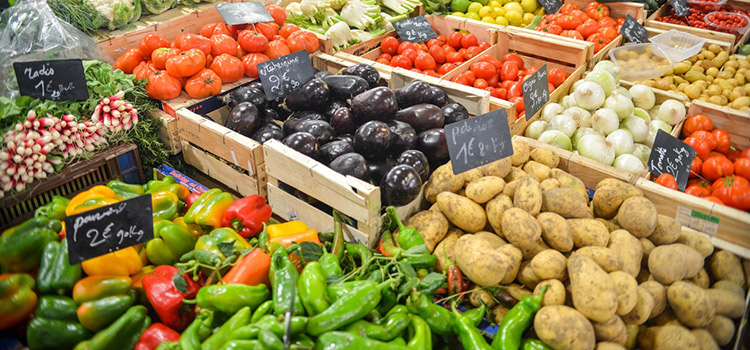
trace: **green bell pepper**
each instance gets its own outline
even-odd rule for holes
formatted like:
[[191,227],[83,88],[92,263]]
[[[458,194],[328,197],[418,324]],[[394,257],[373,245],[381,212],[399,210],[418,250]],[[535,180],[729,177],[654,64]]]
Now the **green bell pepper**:
[[381,299],[381,291],[391,285],[391,280],[378,284],[368,280],[354,282],[355,286],[353,290],[332,303],[330,307],[323,312],[310,318],[307,327],[307,333],[311,335],[316,336],[339,328],[362,318],[375,309]]
[[173,220],[178,216],[181,204],[177,195],[171,192],[162,191],[160,192],[151,193],[153,214],[152,215],[154,219],[158,219]]
[[308,315],[313,316],[325,311],[330,305],[326,289],[326,276],[320,263],[311,260],[304,268],[298,280],[297,287],[298,293],[302,303]]
[[68,205],[71,201],[69,199],[64,197],[55,195],[50,202],[43,206],[38,208],[35,212],[35,218],[45,218],[55,220],[63,220],[66,216],[65,210]]
[[65,295],[71,293],[76,282],[81,279],[82,273],[81,264],[69,265],[67,241],[63,238],[62,242],[58,242],[54,241],[48,242],[43,251],[37,278],[37,282],[39,291],[44,294],[50,294],[55,293],[61,295]]
[[71,298],[60,296],[44,296],[40,298],[34,313],[34,318],[29,324],[27,328],[27,338],[29,349],[34,350],[65,350],[72,349],[79,343],[91,337],[93,334],[79,323],[76,314],[77,305]]
[[154,238],[146,243],[146,253],[149,260],[156,265],[172,265],[177,262],[181,256],[193,250],[195,245],[196,239],[191,235],[186,227],[176,224],[166,220],[158,220],[153,223]]
[[95,334],[93,338],[80,343],[73,349],[78,350],[132,350],[138,342],[142,333],[150,326],[151,321],[147,314],[146,306],[138,305],[132,307],[124,314],[108,327]]
[[58,234],[62,228],[59,221],[45,218],[32,218],[17,226],[5,230],[0,237],[0,264],[9,268],[16,272],[27,272],[36,269],[39,265],[43,251],[48,242],[55,241],[58,239]]
[[210,232],[210,234],[201,236],[197,241],[194,248],[197,250],[201,250],[210,252],[219,255],[223,261],[226,257],[219,248],[219,244],[224,243],[233,243],[235,249],[239,251],[240,250],[252,249],[254,247],[237,233],[237,232],[230,228],[217,228]]
[[153,170],[153,180],[148,181],[144,186],[143,184],[143,191],[147,191],[171,184],[176,184],[177,182],[174,177],[170,175],[164,176],[161,180],[157,179],[157,171],[155,167]]
[[133,198],[144,194],[145,192],[141,185],[133,184],[129,184],[119,180],[111,180],[106,186],[113,190],[117,199],[121,200],[125,200]]
[[184,216],[185,223],[190,224],[196,224],[204,226],[208,226],[216,228],[221,226],[222,219],[226,210],[233,202],[232,196],[228,193],[222,191],[218,189],[212,189],[205,192],[193,203]]
[[199,291],[196,298],[198,306],[202,308],[229,314],[234,314],[242,308],[247,306],[252,309],[256,309],[269,298],[269,290],[265,284],[260,284],[255,286],[251,286],[242,284],[229,284],[225,285],[214,285],[202,287]]

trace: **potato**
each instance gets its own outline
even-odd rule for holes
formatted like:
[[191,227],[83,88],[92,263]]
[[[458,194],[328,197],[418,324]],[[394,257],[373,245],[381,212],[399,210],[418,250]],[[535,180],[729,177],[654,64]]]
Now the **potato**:
[[634,308],[628,313],[622,316],[623,321],[627,324],[632,324],[641,325],[647,321],[653,309],[654,303],[653,298],[650,293],[643,288],[639,287],[637,289],[638,299]]
[[694,328],[700,328],[708,326],[714,318],[716,313],[716,308],[714,302],[705,290],[689,282],[683,281],[677,281],[670,286],[667,290],[667,299],[671,308],[682,324]]
[[543,212],[538,215],[537,219],[542,229],[542,236],[547,244],[554,249],[563,252],[567,252],[572,250],[574,245],[568,222],[561,216],[555,213],[549,212]]
[[667,305],[667,301],[666,288],[662,285],[655,281],[645,281],[638,286],[648,292],[652,296],[654,303],[653,307],[648,319],[652,319],[656,317],[662,313],[665,309]]
[[670,244],[673,243],[679,239],[681,232],[681,224],[677,221],[667,216],[659,214],[657,218],[657,223],[656,228],[652,234],[647,238],[656,245]]
[[646,238],[640,238],[639,241],[642,247],[643,253],[643,264],[646,265],[647,263],[650,252],[656,247],[651,241]]
[[493,286],[499,284],[510,270],[513,264],[513,258],[500,251],[490,248],[485,240],[472,234],[465,234],[458,239],[454,246],[455,262],[459,269],[475,283],[481,286]]
[[535,289],[535,288],[542,280],[535,275],[530,265],[530,261],[523,261],[520,266],[520,269],[517,278],[520,283],[527,288],[531,289]]
[[732,281],[744,287],[746,282],[741,261],[737,256],[726,250],[720,250],[712,255],[709,260],[709,266],[712,276],[717,280],[727,280]]
[[510,158],[504,158],[499,160],[498,160],[482,166],[483,172],[486,176],[495,176],[503,178],[508,175],[511,169],[511,162]]
[[512,199],[507,195],[501,193],[496,196],[492,199],[486,203],[485,208],[487,219],[494,231],[501,237],[505,237],[505,236],[502,230],[502,216],[505,210],[513,207]]
[[698,341],[700,345],[700,350],[720,350],[720,348],[709,331],[706,329],[694,329],[690,331],[695,337]]
[[678,325],[683,326],[676,317],[673,312],[670,308],[666,308],[665,310],[651,321],[650,324],[662,326],[665,325]]
[[743,298],[745,297],[744,289],[740,285],[735,282],[727,280],[722,280],[715,282],[712,288],[717,289],[727,290],[733,292]]
[[627,338],[625,347],[627,348],[625,349],[634,349],[636,345],[638,335],[640,328],[640,326],[636,325],[630,325],[626,324]]
[[505,184],[504,180],[502,178],[494,176],[486,176],[469,182],[466,187],[466,196],[470,199],[477,203],[482,204],[487,202],[503,191]]
[[547,249],[535,255],[530,264],[535,275],[542,280],[552,279],[565,280],[567,265],[567,260],[563,254],[553,249]]
[[568,258],[568,273],[570,280],[572,297],[575,308],[591,320],[598,322],[605,322],[614,316],[618,307],[618,297],[616,288],[614,282],[604,270],[592,259],[585,255],[575,253]]
[[544,241],[542,238],[536,240],[531,246],[520,248],[524,260],[530,260],[534,258],[537,254],[545,250],[551,249]]
[[647,268],[643,268],[636,277],[636,280],[639,284],[648,281],[653,281],[654,279],[652,278],[650,273]]
[[626,230],[616,230],[609,233],[610,237],[608,248],[618,255],[622,261],[622,270],[635,278],[637,276],[641,268],[641,262],[643,254],[643,250],[639,241]]
[[521,263],[523,257],[521,251],[516,247],[510,244],[506,244],[496,249],[496,250],[508,256],[511,260],[511,264],[510,268],[501,282],[501,284],[509,284],[515,280],[519,271]]
[[709,256],[714,252],[714,247],[710,240],[708,236],[700,232],[693,230],[684,228],[686,229],[682,229],[681,234],[676,243],[681,243],[696,250],[705,257]]
[[658,216],[656,209],[651,201],[643,197],[632,197],[625,200],[620,207],[617,214],[617,221],[620,226],[637,238],[642,238],[650,236],[654,231],[656,227]]
[[587,246],[576,250],[576,253],[584,254],[591,258],[601,267],[607,272],[622,270],[623,266],[622,259],[612,250],[608,248],[596,246]]
[[609,232],[611,232],[621,229],[616,223],[611,220],[607,220],[602,218],[596,218],[594,219],[604,224],[607,228]]
[[521,300],[522,298],[526,296],[533,295],[533,292],[525,287],[519,284],[514,284],[506,285],[506,291],[508,295],[517,300]]
[[425,187],[424,191],[426,200],[432,203],[436,202],[437,195],[442,192],[446,191],[451,192],[458,192],[464,185],[464,181],[462,176],[454,174],[451,163],[449,162],[437,168],[431,175]]
[[541,182],[549,178],[550,168],[549,166],[533,161],[529,161],[521,168],[527,173],[534,176],[537,180]]
[[542,200],[543,202],[543,211],[556,213],[566,218],[592,218],[587,205],[587,201],[580,197],[576,190],[568,188],[557,188],[544,191]]
[[529,175],[520,168],[515,167],[511,167],[511,169],[509,173],[504,177],[503,178],[505,182],[509,184],[514,181],[520,179]]
[[701,350],[700,345],[696,337],[686,328],[678,325],[664,325],[666,326],[650,327],[646,328],[638,334],[638,341],[643,350]]
[[464,172],[460,174],[459,174],[464,180],[465,184],[467,184],[471,182],[481,178],[485,176],[482,168],[480,166],[479,168],[475,168]]
[[441,211],[450,222],[467,233],[472,233],[482,230],[486,224],[486,215],[484,209],[478,204],[469,199],[450,192],[442,192],[437,197],[437,202]]
[[519,139],[512,139],[513,155],[510,157],[512,165],[517,167],[522,165],[528,161],[530,156],[530,149],[527,143]]
[[463,232],[456,228],[450,228],[443,240],[434,248],[434,254],[437,258],[436,265],[436,269],[441,272],[445,272],[446,260],[455,261],[454,247],[456,242]]
[[734,322],[730,319],[726,317],[722,316],[716,316],[714,320],[708,326],[708,330],[711,334],[718,345],[721,346],[727,345],[732,339],[735,333],[735,329]]
[[562,282],[556,279],[550,279],[539,282],[536,286],[534,290],[534,295],[539,295],[540,292],[541,294],[541,290],[544,286],[548,286],[543,296],[542,302],[542,306],[555,305],[564,305],[566,298],[566,293],[565,288]]
[[732,291],[720,289],[705,289],[708,296],[713,302],[716,310],[716,314],[734,319],[742,317],[744,313],[744,298],[740,295]]
[[525,211],[518,208],[510,208],[503,213],[502,226],[502,230],[507,240],[512,244],[518,247],[531,247],[541,236],[541,227],[535,218]]
[[515,207],[525,210],[533,216],[536,216],[540,211],[542,204],[542,195],[540,183],[537,179],[530,175],[520,179],[513,197],[513,202]]
[[623,201],[631,197],[638,196],[642,196],[641,191],[629,184],[613,179],[609,178],[598,182],[593,199],[594,213],[596,217],[600,217],[606,219],[611,219],[615,217]]
[[548,178],[548,179],[543,180],[540,185],[543,192],[547,190],[553,189],[562,187],[558,180],[552,178]]
[[626,325],[619,316],[615,315],[609,320],[603,323],[593,322],[592,323],[597,341],[604,342],[611,342],[623,345],[625,345],[627,338],[627,334]]
[[474,235],[483,239],[489,244],[492,249],[496,249],[502,246],[507,244],[507,242],[494,233],[487,231],[481,231],[474,233]]
[[624,315],[632,311],[636,304],[638,299],[638,291],[637,293],[638,284],[633,276],[621,271],[615,271],[609,273],[610,278],[613,280],[617,293],[618,302],[617,315]]
[[534,319],[534,328],[537,335],[540,340],[551,347],[556,350],[592,350],[595,346],[595,336],[592,324],[579,312],[575,309],[562,305],[543,306],[537,313]]
[[[429,252],[433,252],[436,245],[444,238],[448,231],[449,226],[448,221],[444,215],[440,212],[432,211],[422,211],[409,218],[404,224],[407,227],[411,227],[416,228],[424,240],[427,248]],[[455,194],[450,195],[457,196]]]
[[601,342],[596,344],[595,350],[625,350],[625,348],[620,344],[609,342]]
[[540,147],[541,148],[536,148],[530,152],[530,158],[537,162],[545,165],[551,168],[557,168],[560,159],[558,155],[550,148]]
[[674,244],[658,246],[651,251],[648,260],[648,266],[651,273],[655,280],[663,284],[668,285],[686,278],[691,278],[698,274],[703,265],[703,256],[695,250],[683,244],[676,243]]
[[690,279],[691,282],[704,289],[708,288],[710,284],[710,279],[706,270],[702,268],[698,274]]
[[606,247],[609,241],[610,234],[606,227],[600,222],[593,219],[568,219],[568,224],[569,224],[574,244],[577,247],[595,246]]
[[507,313],[510,309],[507,307],[503,305],[498,305],[492,309],[492,312],[493,318],[496,324],[500,324]]
[[471,304],[475,307],[480,307],[482,303],[489,308],[493,308],[498,304],[490,292],[484,289],[479,287],[475,287],[469,295],[469,299]]
[[502,193],[512,198],[514,197],[515,193],[516,190],[520,182],[520,179],[517,179],[510,182],[509,182],[505,185]]

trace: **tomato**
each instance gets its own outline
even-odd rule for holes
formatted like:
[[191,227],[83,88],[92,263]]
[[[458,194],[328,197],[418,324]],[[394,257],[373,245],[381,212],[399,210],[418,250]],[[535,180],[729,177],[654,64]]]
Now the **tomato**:
[[710,152],[710,148],[707,142],[698,139],[693,137],[689,137],[683,140],[683,141],[694,148],[696,153],[700,159],[704,161],[707,159]]
[[394,56],[390,63],[391,66],[396,67],[400,67],[406,69],[411,69],[412,67],[412,62],[407,56],[401,55],[398,55]]
[[489,85],[485,79],[481,78],[478,78],[474,81],[473,86],[474,88],[483,89],[485,89],[489,87]]
[[503,88],[496,88],[491,91],[491,95],[492,97],[499,98],[505,100],[507,97],[507,89]]
[[560,35],[566,37],[579,40],[584,40],[584,38],[578,31],[574,30],[563,30]]
[[689,137],[693,133],[697,131],[702,130],[710,132],[713,130],[713,124],[710,118],[704,115],[700,114],[696,114],[687,118],[683,124],[682,130],[681,132],[684,137]]
[[266,9],[270,15],[274,18],[274,22],[280,26],[282,26],[285,24],[287,16],[285,11],[282,7],[272,4],[266,6]]
[[207,38],[203,36],[194,34],[184,33],[179,35],[175,41],[174,40],[173,46],[183,51],[186,51],[192,49],[198,49],[202,51],[206,56],[211,54],[212,50],[212,45],[211,41]]
[[740,158],[741,154],[741,152],[733,147],[730,147],[730,148],[726,153],[727,158],[731,161],[733,162]]
[[256,53],[263,52],[268,49],[269,40],[263,35],[253,31],[249,30],[244,30],[239,33],[238,38],[238,42],[241,48],[249,53]]
[[491,46],[488,42],[484,41],[480,42],[479,41],[478,47],[483,51],[487,49]]
[[469,85],[473,85],[476,79],[476,76],[471,70],[461,73],[461,75],[466,77],[469,83]]
[[595,20],[589,19],[577,27],[576,28],[575,30],[581,34],[584,38],[587,38],[591,35],[595,33],[599,30],[599,26]]
[[263,53],[270,59],[274,59],[291,53],[287,45],[282,42],[278,40],[270,41],[268,47]]
[[588,21],[586,20],[590,20],[589,16],[583,11],[579,10],[576,10],[570,13],[570,15],[571,15],[578,18],[583,22],[581,23]]
[[464,56],[466,60],[468,60],[478,55],[482,52],[482,49],[477,46],[473,46],[466,49]]
[[675,190],[679,189],[678,188],[676,181],[673,175],[672,175],[668,173],[662,173],[662,174],[658,176],[655,182],[665,187]]
[[238,33],[243,30],[247,27],[247,24],[239,24],[235,25],[228,25],[227,27],[230,32],[231,32],[231,36],[236,38],[237,34]]
[[428,48],[430,48],[434,46],[442,46],[442,43],[437,39],[429,39],[426,44]]
[[586,9],[586,13],[589,17],[593,19],[598,20],[604,17],[608,17],[610,13],[609,8],[595,1],[587,4]]
[[746,179],[750,179],[750,158],[739,158],[733,163],[734,169],[734,174],[740,176]]
[[143,61],[134,68],[132,74],[136,75],[134,79],[139,79],[143,80],[148,79],[149,75],[153,72],[157,70],[154,66],[152,62]]
[[274,22],[268,22],[264,23],[259,23],[255,24],[250,28],[253,28],[259,33],[267,37],[271,41],[275,35],[279,33],[280,26]]
[[522,97],[523,95],[522,83],[520,82],[513,82],[509,87],[507,97],[509,98],[518,97]]
[[687,186],[687,187],[684,192],[685,193],[694,196],[699,197],[703,197],[703,191],[699,186],[693,185],[695,186]]
[[712,190],[713,190],[710,183],[704,180],[700,179],[690,179],[687,184],[687,187],[691,187],[693,186],[697,187],[701,189],[702,193],[699,197],[709,196],[712,194]]
[[257,64],[270,60],[270,58],[264,54],[260,53],[250,53],[243,57],[242,61],[244,68],[244,74],[249,77],[254,78],[258,78],[259,74],[257,68]]
[[167,59],[180,53],[181,51],[175,48],[160,48],[152,51],[152,61],[156,69],[161,70],[165,69]]
[[525,113],[525,105],[524,101],[522,97],[511,97],[508,101],[516,105],[516,115],[515,119],[517,119]]
[[538,27],[539,32],[540,31],[547,32],[553,34],[559,35],[563,30],[563,28],[559,25],[555,23],[551,23],[549,24],[543,25]]
[[209,68],[217,74],[223,83],[229,83],[237,81],[243,77],[245,72],[242,60],[232,55],[226,54],[221,54],[214,59]]
[[185,85],[185,90],[190,97],[196,99],[201,99],[217,95],[221,92],[222,82],[220,78],[216,73],[209,69],[204,69],[188,79]]
[[211,37],[212,48],[211,55],[215,57],[224,54],[235,55],[237,51],[238,43],[234,39],[229,36],[225,34],[216,34]]
[[510,53],[503,55],[502,60],[503,62],[510,61],[514,61],[517,65],[519,70],[523,69],[525,68],[524,61],[518,56],[514,54]]
[[611,27],[602,27],[596,32],[600,34],[601,34],[605,41],[606,42],[608,43],[615,39],[619,34],[620,33],[613,28]]
[[698,156],[694,157],[691,163],[689,178],[698,177],[701,172],[703,162]]
[[614,28],[617,24],[616,20],[612,19],[611,17],[605,16],[598,20],[598,22],[597,22],[600,27],[609,27]]
[[210,23],[205,25],[201,28],[200,35],[207,38],[211,38],[213,35],[220,34],[224,34],[234,38],[236,37],[238,32],[234,26],[228,26],[224,23]]
[[461,41],[461,47],[469,49],[467,48],[478,45],[478,41],[475,35],[473,34],[466,34],[462,36]]
[[429,48],[429,53],[433,58],[436,62],[438,64],[440,64],[445,63],[446,59],[446,54],[442,47],[438,45],[434,45]]
[[708,144],[709,148],[709,149],[713,150],[717,147],[717,142],[712,133],[708,131],[700,130],[695,132],[690,136],[704,141]]
[[189,77],[197,73],[205,67],[206,63],[206,57],[200,49],[190,49],[186,51],[183,51],[178,54],[168,58],[165,65],[166,71],[171,75],[178,78],[183,77]]
[[380,58],[379,58],[375,61],[378,63],[389,65],[391,61],[390,59]]
[[497,74],[496,74],[491,77],[487,79],[487,81],[490,87],[497,87],[499,82],[499,78]]
[[383,53],[378,57],[376,61],[379,60],[383,59],[389,61],[389,63],[392,58],[392,55],[385,53]]
[[118,58],[114,63],[113,68],[122,70],[125,74],[131,74],[134,68],[138,66],[144,59],[143,53],[137,48],[132,48],[127,51]]
[[567,15],[573,12],[574,11],[580,11],[581,9],[577,5],[568,3],[563,5],[562,5],[558,13],[562,14]]
[[449,72],[458,67],[453,63],[444,63],[438,68],[437,73],[443,75],[447,74]]
[[437,64],[434,58],[428,53],[421,51],[419,51],[414,62],[414,66],[419,69],[424,70],[433,70],[437,68]]
[[399,46],[399,42],[397,38],[388,36],[384,39],[381,44],[381,50],[385,53],[387,53],[393,55],[397,54]]
[[301,28],[294,24],[288,23],[286,23],[280,28],[279,33],[282,37],[287,38],[293,33],[301,30]]
[[492,64],[496,69],[500,69],[502,66],[502,61],[488,54],[483,54],[478,57],[477,62],[487,62]]
[[504,62],[500,71],[500,80],[504,81],[509,80],[515,80],[518,76],[519,67],[515,61],[508,60]]
[[442,44],[440,45],[445,45],[447,42],[447,37],[445,35],[439,34],[436,39],[437,40]]
[[158,70],[151,73],[148,77],[148,82],[145,87],[145,89],[149,97],[160,100],[169,100],[177,97],[181,94],[182,88],[182,84],[180,80],[172,76],[165,71],[161,70]]
[[711,133],[717,144],[715,148],[716,151],[726,154],[730,149],[730,137],[727,131],[722,129],[714,129]]
[[564,82],[567,77],[567,74],[562,70],[558,68],[553,68],[548,71],[548,82],[554,86],[555,87],[561,86],[560,85]]
[[410,42],[404,41],[400,43],[397,48],[397,53],[399,54],[403,54],[403,52],[410,49],[415,51],[417,50],[414,44]]
[[504,89],[509,90],[511,86],[512,86],[517,82],[509,80],[507,81],[502,81],[500,85],[501,88],[506,88]]
[[717,152],[712,151],[710,152],[709,153],[708,158],[718,157],[726,159],[728,159],[724,154]]
[[716,181],[713,186],[713,195],[720,199],[724,204],[741,210],[750,210],[750,185],[747,180],[741,177],[729,176]]
[[446,62],[451,63],[458,63],[463,62],[463,57],[460,53],[456,52],[451,52],[447,54],[446,55]]
[[148,33],[139,43],[139,48],[142,54],[146,57],[150,57],[152,53],[155,49],[162,48],[166,48],[170,47],[170,43],[166,40],[160,37],[154,33]]
[[583,23],[583,22],[580,18],[576,17],[571,14],[564,17],[557,21],[557,24],[561,26],[564,30],[573,30],[577,27]]
[[730,176],[734,174],[734,167],[732,163],[728,159],[720,157],[711,157],[704,161],[702,168],[702,176],[708,180],[713,181],[721,177],[726,176]]
[[457,31],[454,31],[448,36],[447,41],[449,45],[457,49],[462,47],[461,42],[463,38],[463,34]]
[[741,158],[750,158],[750,148],[743,150],[740,155]]
[[706,196],[708,197],[703,197],[703,199],[707,200],[714,203],[722,205],[725,205],[723,201],[717,197],[713,196]]
[[468,79],[464,76],[462,74],[458,74],[451,79],[451,82],[453,82],[464,85],[470,85]]
[[291,52],[296,52],[302,50],[306,50],[308,54],[311,54],[318,50],[319,46],[319,42],[317,37],[314,33],[306,31],[297,31],[289,36],[287,41],[289,48]]
[[496,76],[496,71],[495,66],[488,62],[480,61],[482,62],[475,62],[470,66],[470,70],[479,78],[485,79],[489,79],[492,77]]

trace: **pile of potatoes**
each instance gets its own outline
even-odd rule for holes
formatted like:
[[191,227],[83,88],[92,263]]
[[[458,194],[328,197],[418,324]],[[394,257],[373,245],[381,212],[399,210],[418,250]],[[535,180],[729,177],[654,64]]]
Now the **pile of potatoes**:
[[[454,175],[450,163],[436,169],[425,187],[425,197],[433,206],[408,218],[405,225],[417,228],[424,238],[429,250],[439,257],[436,268],[442,270],[449,258],[479,287],[500,286],[515,298],[538,292],[546,285],[542,308],[534,318],[534,331],[538,338],[557,350],[653,349],[708,350],[729,344],[736,332],[734,320],[742,317],[750,265],[728,251],[716,251],[708,237],[694,230],[685,230],[672,218],[658,214],[653,204],[634,186],[612,179],[600,181],[591,200],[581,180],[557,168],[559,158],[552,148],[531,148],[520,137],[513,138],[513,156],[458,175]],[[479,307],[480,300],[492,308],[497,324],[508,310],[485,289],[477,287],[470,296],[471,303]]]

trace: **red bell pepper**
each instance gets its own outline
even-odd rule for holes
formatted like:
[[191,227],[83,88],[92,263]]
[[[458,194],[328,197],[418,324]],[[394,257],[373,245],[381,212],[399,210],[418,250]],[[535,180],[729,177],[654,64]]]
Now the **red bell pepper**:
[[259,195],[252,195],[236,201],[229,206],[225,212],[222,222],[222,227],[231,227],[244,238],[247,238],[255,235],[261,231],[264,223],[267,223],[271,217],[272,209],[266,202],[265,198]]
[[199,193],[191,192],[190,194],[186,196],[185,200],[186,206],[185,210],[189,209],[192,205],[201,195],[201,193]]
[[180,338],[180,334],[162,323],[154,323],[142,334],[139,341],[134,350],[155,350],[162,342],[177,342]]
[[148,300],[163,323],[173,329],[178,330],[182,330],[194,319],[195,313],[192,307],[186,310],[182,308],[184,299],[193,299],[197,294],[201,286],[201,281],[195,281],[185,273],[186,289],[185,293],[180,292],[175,286],[173,279],[178,272],[178,268],[168,265],[157,266],[153,272],[143,277],[142,283]]

